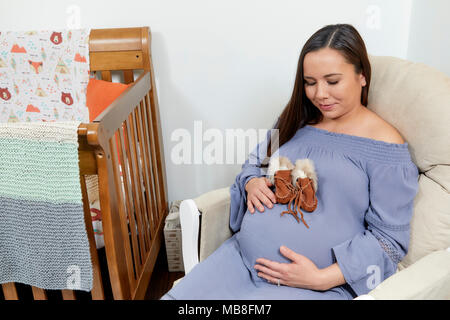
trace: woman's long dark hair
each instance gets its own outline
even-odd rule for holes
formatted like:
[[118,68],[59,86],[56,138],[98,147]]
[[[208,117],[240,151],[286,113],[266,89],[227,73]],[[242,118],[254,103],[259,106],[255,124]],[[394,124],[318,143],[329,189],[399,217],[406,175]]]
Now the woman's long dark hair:
[[[346,24],[327,25],[316,32],[308,39],[303,48],[299,58],[296,77],[292,95],[287,105],[282,112],[277,123],[273,129],[278,129],[278,145],[281,146],[292,138],[298,130],[308,124],[317,124],[322,120],[323,116],[321,112],[316,108],[306,96],[304,88],[303,67],[304,58],[306,54],[326,47],[337,50],[343,55],[347,62],[354,65],[356,74],[362,73],[365,76],[366,84],[362,89],[361,100],[361,104],[367,107],[368,94],[371,76],[371,68],[364,42],[357,30],[352,25]],[[267,156],[271,157],[271,141],[269,141],[267,152]],[[276,151],[276,146],[273,151]]]

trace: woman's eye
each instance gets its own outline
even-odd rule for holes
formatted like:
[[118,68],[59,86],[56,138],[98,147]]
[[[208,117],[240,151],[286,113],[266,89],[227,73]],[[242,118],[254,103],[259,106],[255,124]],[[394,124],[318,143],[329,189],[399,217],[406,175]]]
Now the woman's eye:
[[[311,86],[315,85],[315,83],[311,83],[305,82],[306,87],[307,86]],[[338,83],[340,81],[337,81],[333,82],[328,82],[329,85],[334,85]]]

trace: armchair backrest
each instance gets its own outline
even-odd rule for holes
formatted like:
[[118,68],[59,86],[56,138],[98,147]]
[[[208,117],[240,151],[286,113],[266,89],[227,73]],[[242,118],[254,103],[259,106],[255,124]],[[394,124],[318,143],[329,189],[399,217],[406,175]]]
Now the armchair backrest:
[[369,93],[368,107],[399,130],[403,137],[408,143],[413,160],[420,170],[419,183],[419,190],[414,203],[414,214],[411,223],[411,235],[408,253],[398,266],[400,270],[407,267],[422,257],[432,252],[450,247],[450,97],[450,78],[441,72],[423,64],[392,57],[370,56],[372,75]]

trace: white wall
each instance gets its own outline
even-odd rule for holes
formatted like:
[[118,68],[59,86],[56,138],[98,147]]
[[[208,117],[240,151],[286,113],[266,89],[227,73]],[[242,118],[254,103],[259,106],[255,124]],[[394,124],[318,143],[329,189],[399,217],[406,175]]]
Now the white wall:
[[[304,43],[313,33],[324,25],[338,23],[351,23],[359,30],[365,41],[370,54],[396,56],[404,59],[415,50],[408,50],[409,27],[413,0],[357,0],[335,1],[331,0],[313,1],[286,0],[256,1],[230,0],[217,1],[205,0],[186,1],[162,0],[142,1],[136,0],[80,0],[64,1],[44,0],[31,2],[23,0],[7,1],[1,0],[0,5],[0,30],[19,30],[65,28],[70,15],[65,11],[73,4],[80,9],[81,27],[100,28],[150,25],[152,32],[152,50],[158,87],[169,193],[169,201],[193,197],[213,189],[231,185],[242,167],[239,163],[218,165],[194,164],[177,165],[171,160],[171,153],[177,142],[170,139],[176,129],[184,128],[194,135],[194,121],[201,121],[203,132],[214,128],[225,136],[225,129],[269,128],[288,100],[292,90],[298,56]],[[444,32],[437,35],[437,42],[446,41]],[[196,145],[201,151],[209,144],[205,141],[202,146]]]
[[424,63],[441,71],[450,76],[450,1],[446,0],[434,0],[430,1],[420,0],[413,0],[410,30],[410,36],[407,54],[407,59],[412,61]]

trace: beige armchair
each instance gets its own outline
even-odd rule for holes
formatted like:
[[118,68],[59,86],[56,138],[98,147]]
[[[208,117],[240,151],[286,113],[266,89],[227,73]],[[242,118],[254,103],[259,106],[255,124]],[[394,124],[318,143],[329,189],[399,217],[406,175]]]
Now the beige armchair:
[[[410,247],[408,253],[399,264],[396,273],[384,281],[369,293],[355,299],[450,299],[450,78],[440,72],[425,65],[392,57],[370,56],[372,68],[372,76],[368,107],[397,128],[409,145],[412,157],[420,172],[419,183],[419,190],[414,202],[414,213],[411,223]],[[180,211],[182,230],[182,242],[185,271],[187,274],[196,263],[203,260],[222,244],[232,234],[229,225],[230,203],[230,186],[203,194],[195,199],[188,199],[181,202]],[[199,231],[202,236],[198,240]]]

